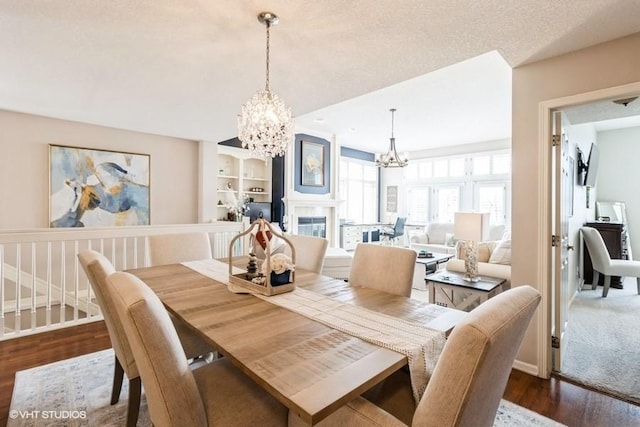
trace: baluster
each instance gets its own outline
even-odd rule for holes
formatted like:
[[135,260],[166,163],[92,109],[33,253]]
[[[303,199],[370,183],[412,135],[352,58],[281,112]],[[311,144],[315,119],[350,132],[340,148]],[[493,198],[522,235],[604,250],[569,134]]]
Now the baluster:
[[36,243],[32,241],[31,248],[31,308],[30,325],[32,330],[35,330],[36,326],[36,307],[37,285],[37,277],[36,254]]
[[52,242],[48,241],[47,244],[47,251],[46,274],[47,291],[46,300],[46,317],[45,321],[47,326],[51,326],[51,310],[52,296],[51,298],[52,290]]
[[61,287],[60,310],[60,323],[63,324],[66,322],[66,259],[66,248],[65,241],[61,241],[61,264],[60,273]]
[[[78,310],[79,302],[79,276],[77,256],[74,256],[73,265],[74,294],[74,301],[73,306],[74,316],[73,320],[76,321],[79,319],[79,314]],[[74,240],[74,249],[73,253],[77,254],[79,250],[79,244],[78,240]]]
[[122,240],[123,249],[122,250],[122,255],[123,259],[122,263],[122,270],[126,270],[127,268],[127,239],[125,236]]
[[16,333],[19,333],[21,329],[21,287],[22,277],[21,254],[21,245],[19,242],[16,246],[16,276],[15,293],[16,297],[15,308],[15,317],[14,324]]
[[115,269],[117,270],[118,268],[116,262],[116,242],[115,238],[112,238],[111,241],[111,253],[112,251],[111,258],[111,262]]
[[4,245],[0,245],[0,337],[4,337],[5,325],[5,283],[4,260]]

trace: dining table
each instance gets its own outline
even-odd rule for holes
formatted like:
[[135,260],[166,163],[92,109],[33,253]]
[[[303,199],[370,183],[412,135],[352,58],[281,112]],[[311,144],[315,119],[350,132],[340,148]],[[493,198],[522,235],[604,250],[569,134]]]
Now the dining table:
[[[167,309],[208,340],[214,348],[307,424],[314,425],[342,406],[371,388],[408,363],[407,356],[386,346],[375,344],[284,307],[271,303],[268,297],[233,292],[228,289],[228,263],[220,260],[203,260],[198,262],[163,265],[128,270],[147,284],[159,297]],[[367,311],[423,326],[447,334],[468,313],[369,288],[350,286],[348,282],[296,268],[294,279],[296,289],[312,292],[338,304],[360,307]],[[242,267],[245,263],[241,257],[233,262]]]

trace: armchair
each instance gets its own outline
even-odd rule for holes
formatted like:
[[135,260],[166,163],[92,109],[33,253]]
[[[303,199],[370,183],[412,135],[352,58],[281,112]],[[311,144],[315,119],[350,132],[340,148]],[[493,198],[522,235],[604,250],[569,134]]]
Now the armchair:
[[597,229],[590,227],[582,227],[581,231],[591,258],[594,272],[593,279],[593,283],[597,285],[599,278],[599,274],[604,274],[604,284],[602,296],[606,297],[608,293],[611,282],[611,276],[626,276],[635,277],[637,281],[638,294],[640,294],[640,261],[611,259],[609,253],[602,237]]

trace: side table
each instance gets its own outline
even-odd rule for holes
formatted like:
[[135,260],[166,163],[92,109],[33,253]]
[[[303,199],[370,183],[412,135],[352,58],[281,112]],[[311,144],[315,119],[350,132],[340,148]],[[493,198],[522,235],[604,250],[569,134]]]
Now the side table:
[[479,281],[475,282],[470,282],[463,280],[463,274],[444,270],[427,275],[425,278],[429,292],[429,302],[443,306],[455,308],[461,310],[470,311],[476,306],[484,302],[502,291],[502,286],[507,280],[485,276],[481,276]]

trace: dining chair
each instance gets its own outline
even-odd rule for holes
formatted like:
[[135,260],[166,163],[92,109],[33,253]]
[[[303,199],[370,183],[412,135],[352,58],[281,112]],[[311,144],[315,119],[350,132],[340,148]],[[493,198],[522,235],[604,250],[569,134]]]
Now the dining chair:
[[[296,251],[295,267],[310,271],[315,273],[320,274],[322,270],[328,246],[328,241],[326,238],[302,235],[287,235],[286,237],[290,240]],[[284,252],[291,256],[288,245]]]
[[128,338],[143,382],[152,424],[157,427],[180,426],[248,426],[252,425],[269,426],[287,426],[287,408],[271,396],[241,371],[234,367],[228,358],[223,358],[192,371],[182,355],[179,339],[166,310],[158,297],[147,285],[134,275],[124,272],[116,272],[108,277],[107,282],[114,288],[114,306],[123,322],[124,329]]
[[[78,253],[79,261],[90,283],[102,312],[115,355],[115,364],[111,400],[111,405],[117,404],[119,398],[125,373],[129,382],[129,396],[127,414],[127,426],[135,426],[138,418],[141,390],[141,385],[139,373],[129,342],[123,328],[121,319],[115,311],[113,301],[113,292],[106,281],[107,277],[116,271],[110,261],[102,254],[93,250],[86,250]],[[178,321],[176,328],[179,332],[185,360],[199,357],[212,351],[210,345],[194,332],[185,326],[182,321]]]
[[356,246],[348,278],[348,282],[351,286],[371,288],[398,295],[410,297],[417,255],[414,250],[404,248],[361,243]]
[[611,276],[622,276],[635,277],[637,282],[637,290],[640,295],[640,261],[616,259],[611,258],[605,243],[601,235],[597,229],[590,227],[582,227],[581,231],[592,261],[593,271],[593,288],[596,289],[600,274],[604,274],[604,283],[602,297],[606,297],[610,288],[611,280]]
[[[383,405],[377,405],[363,397],[359,397],[339,409],[317,425],[322,426],[345,425],[366,426],[403,426],[438,427],[461,426],[488,427],[492,426],[516,356],[528,326],[541,299],[539,292],[530,286],[524,285],[503,292],[477,307],[455,326],[447,340],[425,391],[416,408],[406,373],[401,370],[391,376],[404,378],[395,382],[397,389],[389,392],[396,400],[401,398],[403,402],[387,402]],[[290,426],[302,425],[296,417],[289,414]],[[392,414],[385,410],[385,406],[394,408],[400,415]],[[386,380],[385,385],[395,383]]]
[[188,261],[193,261],[212,258],[212,253],[209,235],[205,232],[200,232],[196,233],[184,233],[153,235],[148,236],[149,254],[151,266],[156,265],[173,264]]
[[407,218],[405,217],[397,217],[396,221],[393,228],[383,228],[380,233],[380,237],[384,239],[385,238],[393,243],[397,238],[404,235],[405,225]]

